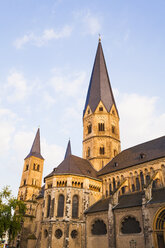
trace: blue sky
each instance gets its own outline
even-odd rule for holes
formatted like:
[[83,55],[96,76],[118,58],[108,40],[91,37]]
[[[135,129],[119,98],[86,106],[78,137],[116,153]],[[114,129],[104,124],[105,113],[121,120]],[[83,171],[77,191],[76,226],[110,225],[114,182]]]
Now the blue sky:
[[38,125],[41,129],[42,153],[45,158],[44,176],[60,163],[63,158],[69,137],[71,138],[72,150],[75,155],[81,156],[82,150],[82,114],[91,72],[98,42],[98,34],[101,34],[104,53],[112,86],[120,115],[121,140],[123,149],[165,134],[165,101],[164,97],[165,87],[165,51],[164,47],[165,41],[165,1],[139,0],[131,1],[93,0],[89,1],[65,0],[4,0],[0,0],[0,139],[0,164],[1,168],[0,187],[10,184],[16,196],[20,182],[24,159],[31,147]]

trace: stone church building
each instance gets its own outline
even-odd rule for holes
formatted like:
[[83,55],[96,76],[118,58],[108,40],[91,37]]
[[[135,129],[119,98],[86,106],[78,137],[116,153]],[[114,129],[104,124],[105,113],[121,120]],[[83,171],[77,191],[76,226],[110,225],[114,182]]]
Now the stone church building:
[[83,114],[83,158],[74,156],[71,151],[71,145],[69,141],[64,159],[51,173],[44,178],[44,184],[42,187],[42,178],[44,159],[41,154],[40,147],[40,131],[38,130],[31,149],[24,161],[23,172],[18,194],[18,199],[23,200],[26,204],[27,208],[21,232],[17,239],[17,247],[26,248],[138,248],[165,248],[165,136],[138,145],[121,151],[120,141],[119,120],[119,113],[116,105],[111,86],[102,48],[101,41],[99,40],[95,59],[90,81]]

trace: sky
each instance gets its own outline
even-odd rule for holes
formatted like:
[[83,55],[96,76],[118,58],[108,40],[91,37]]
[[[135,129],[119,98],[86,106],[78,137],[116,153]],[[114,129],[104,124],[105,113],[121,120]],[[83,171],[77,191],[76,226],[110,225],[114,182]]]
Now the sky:
[[73,0],[0,0],[0,169],[0,188],[9,184],[16,197],[21,178],[24,160],[30,150],[38,127],[40,127],[41,137],[41,153],[45,159],[44,168],[44,177],[49,173],[63,160],[68,140],[71,139],[72,153],[78,156],[82,156],[82,114],[98,42],[98,34],[101,34],[101,40],[109,75],[120,117],[120,128],[122,149],[165,135],[165,48],[165,0],[136,0],[132,1],[128,0],[85,0],[81,1]]

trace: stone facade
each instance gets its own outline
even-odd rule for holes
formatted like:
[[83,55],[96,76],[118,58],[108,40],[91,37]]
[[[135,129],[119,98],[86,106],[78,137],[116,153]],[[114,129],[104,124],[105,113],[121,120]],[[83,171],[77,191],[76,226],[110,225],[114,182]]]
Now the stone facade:
[[51,173],[44,178],[44,185],[41,189],[43,166],[44,160],[40,152],[40,139],[38,130],[31,151],[25,160],[21,182],[18,194],[18,198],[25,201],[27,208],[21,232],[17,240],[17,244],[22,248],[98,248],[102,247],[107,248],[165,248],[165,136],[122,151],[120,147],[119,116],[113,95],[107,71],[101,44],[99,40],[96,56],[83,115],[83,159],[72,155],[69,141],[66,153],[64,159],[58,167],[53,169]]

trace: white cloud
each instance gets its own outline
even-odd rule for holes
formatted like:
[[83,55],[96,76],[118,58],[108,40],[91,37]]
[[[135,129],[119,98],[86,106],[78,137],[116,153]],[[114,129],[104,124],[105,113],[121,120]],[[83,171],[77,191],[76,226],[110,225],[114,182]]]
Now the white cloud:
[[85,81],[86,75],[86,73],[84,72],[71,73],[67,73],[63,71],[58,70],[54,70],[52,78],[50,79],[50,83],[54,89],[56,93],[62,94],[64,96],[69,96],[76,97],[78,96],[82,86]]
[[84,20],[83,21],[86,27],[86,32],[92,35],[98,34],[100,32],[101,28],[101,24],[99,18],[95,16],[89,12],[85,15],[87,16],[84,16]]
[[56,101],[55,102],[55,98],[51,96],[48,92],[44,92],[44,98],[43,96],[44,102],[44,106],[47,108],[49,108],[54,105]]
[[32,32],[29,33],[24,35],[23,37],[17,39],[14,43],[14,44],[17,49],[22,49],[25,44],[29,43],[36,46],[40,47],[44,45],[49,41],[51,40],[55,40],[63,38],[68,37],[71,35],[72,31],[72,27],[68,25],[66,25],[60,30],[56,31],[53,29],[45,29],[41,35],[39,36],[38,36]]
[[80,21],[79,29],[80,29],[80,25],[82,25],[83,34],[87,34],[94,35],[98,34],[101,30],[101,26],[102,18],[98,13],[97,15],[92,13],[91,11],[87,10],[88,11],[83,11],[77,12],[75,13],[75,17],[77,21]]
[[165,135],[165,113],[160,114],[160,116],[156,110],[157,102],[157,97],[153,97],[143,96],[136,94],[120,94],[119,92],[118,99],[118,106],[120,118],[121,136],[121,143],[123,148],[129,147],[161,136]]
[[12,102],[21,101],[25,98],[28,92],[27,82],[22,73],[15,71],[13,72],[11,72],[9,76],[7,78],[7,82],[5,86],[5,88],[7,91],[9,95],[7,97],[8,100]]

